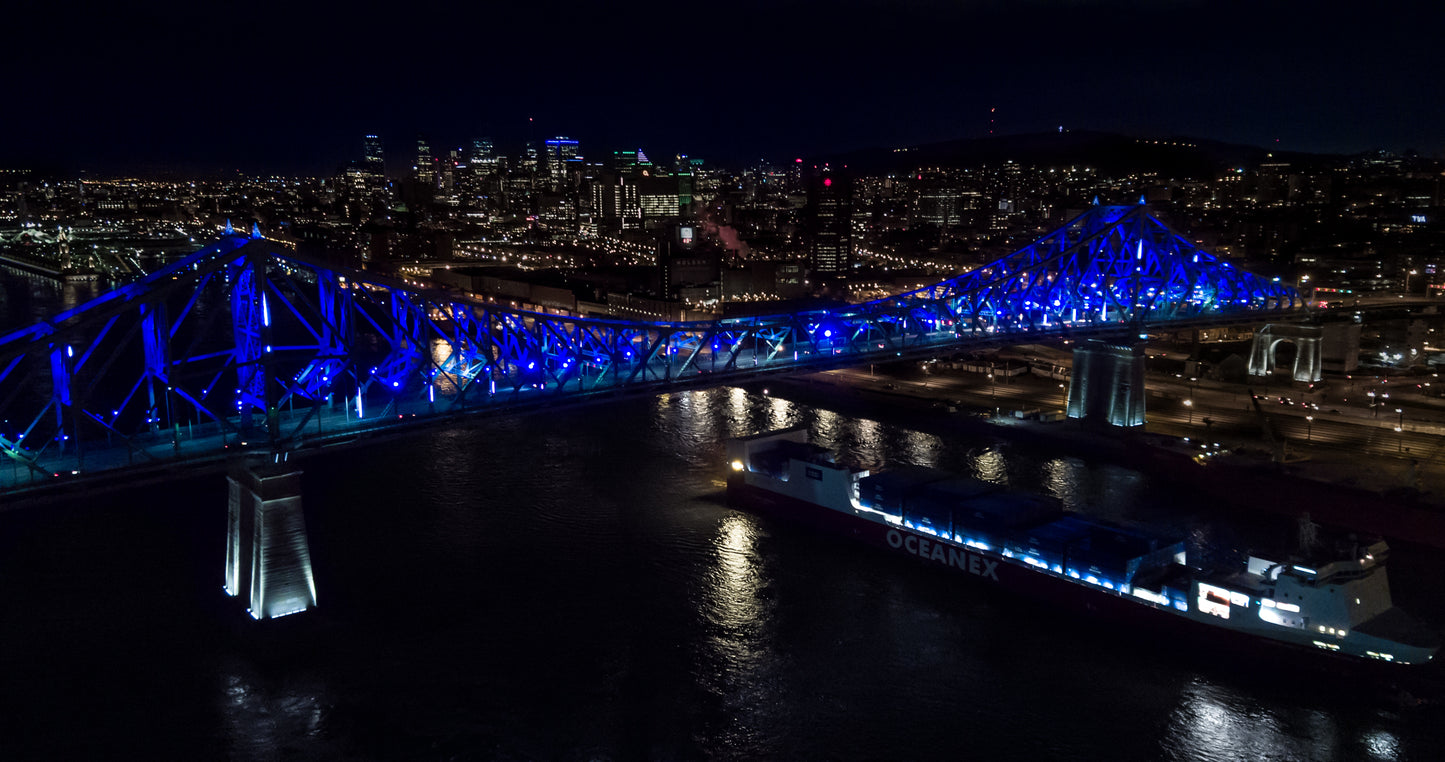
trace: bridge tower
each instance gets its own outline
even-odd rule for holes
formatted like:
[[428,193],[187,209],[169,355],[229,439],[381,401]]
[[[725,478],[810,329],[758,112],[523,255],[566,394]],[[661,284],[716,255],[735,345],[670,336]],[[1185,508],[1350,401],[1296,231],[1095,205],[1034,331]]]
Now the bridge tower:
[[1145,424],[1144,340],[1130,341],[1091,339],[1074,348],[1073,373],[1068,396],[1067,416],[1071,418],[1117,426],[1133,427]]
[[249,613],[256,619],[274,618],[305,611],[318,605],[302,506],[300,471],[284,463],[252,464],[239,460],[234,462],[228,478],[229,500],[225,587],[227,594],[247,601]]
[[1306,383],[1319,382],[1322,377],[1322,364],[1321,341],[1325,329],[1317,325],[1269,324],[1255,332],[1248,368],[1249,374],[1255,376],[1268,376],[1275,371],[1275,351],[1280,343],[1289,342],[1296,346],[1296,354],[1292,372],[1293,380]]

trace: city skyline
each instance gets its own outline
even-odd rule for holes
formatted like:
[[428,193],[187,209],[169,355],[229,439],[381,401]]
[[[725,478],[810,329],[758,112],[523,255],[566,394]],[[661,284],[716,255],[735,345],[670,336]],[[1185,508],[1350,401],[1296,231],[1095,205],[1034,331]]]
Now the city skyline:
[[[149,170],[327,173],[357,157],[359,135],[380,134],[391,145],[425,134],[440,151],[485,136],[505,145],[566,135],[598,148],[644,147],[662,156],[677,151],[729,164],[1056,129],[1098,130],[1145,136],[1180,135],[1308,152],[1354,153],[1381,148],[1439,156],[1445,145],[1435,128],[1445,116],[1429,35],[1445,17],[1439,6],[1394,2],[1363,16],[1342,5],[1315,4],[1308,15],[1281,4],[1136,3],[1123,0],[945,4],[917,0],[903,3],[737,5],[728,11],[636,5],[620,9],[566,4],[480,11],[408,8],[409,17],[347,15],[307,7],[249,17],[225,7],[158,6],[142,11],[111,9],[66,19],[43,7],[19,10],[16,28],[55,29],[57,34],[19,35],[6,56],[24,116],[0,125],[0,163],[102,171]],[[419,33],[403,39],[385,30],[413,23]]]

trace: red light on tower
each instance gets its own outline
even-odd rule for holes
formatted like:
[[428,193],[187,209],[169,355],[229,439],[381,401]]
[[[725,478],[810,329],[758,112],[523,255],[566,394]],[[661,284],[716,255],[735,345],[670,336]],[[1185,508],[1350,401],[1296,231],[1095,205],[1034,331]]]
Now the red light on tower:
[[831,178],[824,178],[823,183],[824,187],[831,186],[832,182]]
[[796,158],[795,161],[795,163],[801,163],[804,161],[800,158]]

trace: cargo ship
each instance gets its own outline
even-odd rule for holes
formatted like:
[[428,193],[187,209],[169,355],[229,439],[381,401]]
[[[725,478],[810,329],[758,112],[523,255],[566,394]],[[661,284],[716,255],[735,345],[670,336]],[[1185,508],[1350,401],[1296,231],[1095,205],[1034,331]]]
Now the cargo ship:
[[1055,500],[932,469],[907,467],[876,473],[839,463],[830,451],[809,441],[806,429],[788,429],[727,441],[729,502],[815,524],[1010,591],[1077,606],[1106,616],[1145,617],[1212,637],[1229,636],[1357,660],[1415,666],[1433,660],[1440,638],[1393,604],[1385,566],[1389,547],[1382,541],[1330,549],[1312,547],[1282,561],[1254,556],[1219,569],[1192,562],[1184,542],[1067,513]]

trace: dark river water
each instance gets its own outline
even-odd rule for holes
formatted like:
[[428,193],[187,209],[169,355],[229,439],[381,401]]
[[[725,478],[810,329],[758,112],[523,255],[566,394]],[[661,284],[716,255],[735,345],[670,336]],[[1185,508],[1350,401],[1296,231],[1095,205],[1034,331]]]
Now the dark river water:
[[[1028,450],[1007,442],[931,435],[727,388],[482,423],[304,460],[305,507],[320,609],[273,622],[254,623],[222,591],[226,498],[225,480],[217,476],[0,514],[0,759],[633,759],[1436,760],[1445,746],[1445,690],[1397,687],[1162,641],[1150,633],[1056,612],[898,557],[730,508],[722,497],[725,437],[802,424],[848,460],[873,468],[902,463],[933,465],[1055,495],[1071,507],[1121,520],[1207,533],[1207,510],[1163,481],[1125,468]],[[1391,561],[1397,599],[1440,630],[1445,586],[1434,555],[1405,547]],[[1240,523],[1227,532],[1246,542],[1276,540],[1289,529],[1270,516]]]

